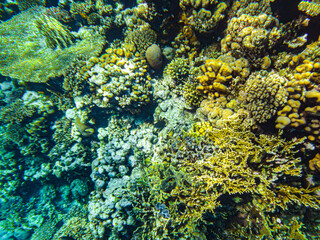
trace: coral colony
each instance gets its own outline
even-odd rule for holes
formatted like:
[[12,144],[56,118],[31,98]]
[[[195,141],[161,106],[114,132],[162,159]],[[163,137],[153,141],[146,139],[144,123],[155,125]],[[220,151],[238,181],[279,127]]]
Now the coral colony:
[[206,240],[275,240],[320,239],[320,1],[258,0],[111,0],[0,0],[0,240]]

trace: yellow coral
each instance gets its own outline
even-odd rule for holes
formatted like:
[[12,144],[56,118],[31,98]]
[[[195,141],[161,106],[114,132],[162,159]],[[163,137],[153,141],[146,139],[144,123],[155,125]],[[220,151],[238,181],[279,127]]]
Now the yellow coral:
[[319,2],[309,1],[304,1],[304,0],[299,3],[298,8],[299,10],[304,12],[310,16],[313,17],[318,16],[320,13],[320,4]]
[[315,157],[309,161],[309,168],[313,171],[320,171],[320,155],[318,152]]
[[202,92],[203,94],[215,97],[219,97],[221,93],[222,94],[224,95],[228,93],[228,87],[227,87],[232,77],[233,70],[228,64],[221,61],[222,60],[214,59],[208,59],[200,68],[203,74],[197,77],[198,82],[202,85],[198,85],[198,90]]

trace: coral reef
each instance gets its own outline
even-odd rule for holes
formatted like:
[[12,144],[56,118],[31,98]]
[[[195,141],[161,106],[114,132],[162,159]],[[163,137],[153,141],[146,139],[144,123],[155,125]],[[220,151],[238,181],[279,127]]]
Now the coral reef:
[[86,0],[82,1],[0,0],[0,239],[102,240],[215,239],[318,239],[320,235],[320,154],[320,74],[319,1],[290,1],[260,0],[156,0],[118,1]]

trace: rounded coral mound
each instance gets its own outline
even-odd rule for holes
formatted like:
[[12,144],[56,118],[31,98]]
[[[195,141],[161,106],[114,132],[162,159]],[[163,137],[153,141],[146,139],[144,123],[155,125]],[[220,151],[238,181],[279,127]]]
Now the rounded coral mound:
[[247,109],[251,112],[252,116],[257,122],[261,123],[265,122],[269,119],[276,114],[278,108],[284,105],[287,101],[288,93],[284,86],[287,81],[287,79],[283,77],[276,73],[268,73],[264,71],[260,71],[251,74],[246,82],[244,92],[244,101],[245,99]]

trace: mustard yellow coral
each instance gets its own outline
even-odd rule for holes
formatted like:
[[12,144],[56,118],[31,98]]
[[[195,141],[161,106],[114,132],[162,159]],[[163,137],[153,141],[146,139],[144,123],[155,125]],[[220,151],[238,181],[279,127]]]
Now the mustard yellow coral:
[[304,1],[306,0],[299,2],[298,8],[299,10],[304,12],[309,15],[309,16],[314,17],[320,14],[320,4],[319,2],[311,1]]
[[197,89],[203,93],[203,94],[215,97],[219,97],[221,93],[222,94],[227,94],[228,92],[228,87],[227,87],[229,83],[232,78],[233,69],[226,63],[222,62],[221,60],[215,59],[210,59],[206,60],[205,64],[201,66],[201,70],[203,74],[196,78],[200,84]]

